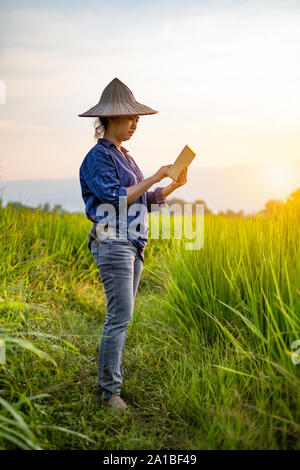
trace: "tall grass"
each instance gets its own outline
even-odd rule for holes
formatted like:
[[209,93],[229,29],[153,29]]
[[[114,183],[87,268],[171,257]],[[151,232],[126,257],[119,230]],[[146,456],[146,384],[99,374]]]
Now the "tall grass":
[[299,382],[300,366],[292,362],[292,342],[300,338],[299,293],[300,281],[299,214],[288,205],[265,217],[233,218],[205,215],[204,247],[200,250],[190,251],[185,249],[185,240],[149,240],[133,318],[129,330],[124,358],[125,377],[122,395],[131,406],[131,411],[122,415],[112,415],[109,410],[98,407],[96,399],[96,364],[97,348],[106,309],[105,297],[96,266],[87,247],[87,235],[91,224],[83,214],[55,214],[24,208],[0,207],[0,336],[6,344],[6,364],[0,364],[0,448],[47,449],[120,449],[271,448],[299,448]]
[[[198,405],[204,393],[208,400],[215,400],[217,408],[225,414],[232,411],[238,401],[240,411],[249,408],[263,416],[265,429],[274,426],[274,435],[281,433],[284,444],[288,445],[289,440],[296,443],[300,433],[300,408],[299,403],[300,381],[300,367],[292,361],[292,343],[300,338],[300,275],[299,214],[291,207],[282,205],[270,215],[265,217],[254,215],[248,219],[217,217],[209,215],[205,217],[205,236],[203,249],[196,251],[185,250],[186,240],[181,240],[168,249],[163,269],[167,288],[167,295],[163,302],[165,317],[171,317],[188,343],[191,339],[191,351],[200,344],[199,359],[204,366],[199,370],[189,372],[193,377],[187,396],[190,411],[196,418],[202,412]],[[187,375],[187,365],[181,364],[177,370],[175,390]],[[213,388],[210,373],[216,375]],[[203,375],[209,370],[208,378]]]

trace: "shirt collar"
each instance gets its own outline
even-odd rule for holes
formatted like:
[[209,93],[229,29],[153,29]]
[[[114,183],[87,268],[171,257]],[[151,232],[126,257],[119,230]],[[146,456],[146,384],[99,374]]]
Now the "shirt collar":
[[[115,144],[111,141],[105,138],[98,138],[98,139],[97,143],[105,145],[106,147],[110,147],[112,146],[116,148],[118,150]],[[121,145],[121,150],[128,154],[129,151],[127,149],[122,146]]]

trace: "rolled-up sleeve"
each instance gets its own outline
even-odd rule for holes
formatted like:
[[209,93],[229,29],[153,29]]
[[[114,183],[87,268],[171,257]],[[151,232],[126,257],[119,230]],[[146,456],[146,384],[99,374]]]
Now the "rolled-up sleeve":
[[115,165],[108,154],[98,149],[89,156],[89,157],[86,161],[85,167],[87,180],[86,182],[90,190],[104,203],[113,204],[117,209],[119,205],[119,197],[127,195],[126,187],[121,184]]
[[167,202],[166,201],[163,196],[163,187],[158,187],[153,191],[147,191],[146,195],[147,197],[147,206],[148,212],[152,212],[151,208],[151,204],[164,204]]

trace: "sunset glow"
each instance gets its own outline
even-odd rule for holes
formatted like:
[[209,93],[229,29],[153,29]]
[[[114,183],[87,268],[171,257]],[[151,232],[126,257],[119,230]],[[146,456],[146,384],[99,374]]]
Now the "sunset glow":
[[[188,184],[178,190],[176,196],[191,199],[204,198],[215,208],[232,207],[237,204],[246,210],[262,206],[266,199],[286,196],[298,186],[297,171],[300,161],[299,125],[300,119],[300,61],[295,59],[300,56],[300,2],[271,0],[216,1],[189,0],[182,2],[152,0],[148,1],[73,2],[72,8],[67,0],[48,2],[2,0],[0,10],[0,48],[2,100],[6,104],[0,104],[0,176],[2,180],[78,179],[78,169],[84,157],[95,143],[92,118],[79,118],[78,114],[97,103],[104,88],[116,76],[131,89],[137,101],[159,111],[156,115],[141,116],[137,131],[124,144],[147,178],[164,165],[173,163],[186,143],[197,153],[189,169]],[[217,168],[228,174],[217,185]],[[251,166],[251,178],[246,175]],[[211,168],[209,176],[204,170]]]
[[289,182],[292,175],[291,170],[286,167],[282,166],[273,166],[275,167],[270,167],[269,179],[271,185],[283,187],[287,185]]

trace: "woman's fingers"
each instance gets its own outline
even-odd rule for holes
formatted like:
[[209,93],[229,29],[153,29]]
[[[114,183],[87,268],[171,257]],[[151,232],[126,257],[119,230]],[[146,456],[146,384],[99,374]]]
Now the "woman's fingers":
[[178,179],[177,183],[181,184],[182,185],[186,183],[187,181],[187,172],[188,166],[185,166],[181,171],[179,176]]

